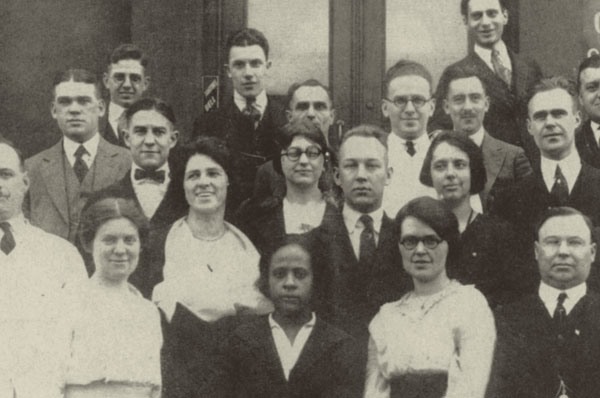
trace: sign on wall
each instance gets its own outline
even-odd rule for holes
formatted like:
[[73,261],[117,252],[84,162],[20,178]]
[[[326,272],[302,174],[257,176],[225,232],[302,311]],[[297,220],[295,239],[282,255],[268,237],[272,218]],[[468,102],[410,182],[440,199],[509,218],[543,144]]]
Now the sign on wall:
[[203,111],[206,112],[214,111],[218,108],[219,100],[219,76],[202,76],[203,102]]

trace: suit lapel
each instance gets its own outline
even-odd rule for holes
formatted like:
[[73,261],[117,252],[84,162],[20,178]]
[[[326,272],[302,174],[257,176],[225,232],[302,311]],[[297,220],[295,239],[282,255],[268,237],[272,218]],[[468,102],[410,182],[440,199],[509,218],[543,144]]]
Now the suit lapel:
[[41,168],[41,173],[48,192],[60,214],[64,221],[68,224],[69,220],[68,207],[68,201],[66,189],[65,172],[63,165],[70,167],[70,165],[66,159],[63,150],[63,140],[61,139],[57,144],[50,149],[50,151],[44,159],[45,166]]
[[527,63],[522,60],[520,56],[512,51],[508,49],[509,56],[511,60],[512,66],[512,84],[514,88],[514,92],[520,97],[523,97],[527,95],[528,84],[529,78],[529,71],[530,69]]
[[[265,367],[264,372],[265,376],[265,380],[270,380],[275,382],[275,384],[286,383],[285,376],[273,338],[267,315],[263,316],[245,336],[245,341],[251,349],[254,358],[257,358],[257,364]],[[263,358],[262,362],[259,358]]]
[[117,162],[113,161],[118,154],[111,145],[101,137],[98,146],[98,150],[94,161],[95,163],[95,187],[110,186],[114,179],[116,172]]
[[493,185],[505,161],[506,154],[503,150],[502,146],[498,145],[497,140],[485,132],[484,138],[482,144],[483,159],[486,171],[487,177],[486,187],[488,191]]
[[496,104],[503,103],[503,106],[511,107],[514,99],[509,86],[499,77],[495,73],[473,50],[470,55],[473,65],[477,71],[477,74],[485,85],[487,93],[490,98],[492,104]]

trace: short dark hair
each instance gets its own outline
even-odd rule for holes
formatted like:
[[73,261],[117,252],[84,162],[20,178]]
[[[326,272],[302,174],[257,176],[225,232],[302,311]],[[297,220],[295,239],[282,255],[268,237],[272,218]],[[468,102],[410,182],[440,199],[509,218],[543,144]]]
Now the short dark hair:
[[561,75],[557,75],[547,78],[543,78],[536,84],[533,87],[529,92],[527,104],[529,105],[534,97],[538,94],[544,92],[551,91],[555,89],[561,89],[565,91],[571,98],[573,103],[573,110],[578,110],[577,90],[575,84],[573,80]]
[[266,38],[263,33],[255,29],[251,28],[244,28],[233,33],[229,36],[226,42],[226,53],[227,59],[229,59],[230,53],[231,48],[235,46],[240,47],[245,47],[255,45],[259,45],[262,49],[265,55],[265,59],[268,59],[269,55],[269,44]]
[[287,94],[287,108],[290,109],[291,103],[294,95],[296,91],[302,87],[320,87],[324,89],[327,94],[332,107],[333,107],[333,102],[332,95],[330,89],[319,81],[315,79],[309,79],[299,83],[293,83],[289,88]]
[[134,103],[128,108],[125,111],[125,117],[128,124],[135,113],[144,110],[154,110],[163,116],[174,126],[176,122],[176,120],[174,112],[170,105],[169,105],[164,101],[158,98],[142,98]]
[[457,260],[460,253],[460,235],[457,218],[442,202],[426,196],[413,199],[400,209],[395,219],[396,234],[399,241],[402,234],[402,223],[408,217],[413,217],[430,227],[435,231],[440,238],[448,243],[448,252],[446,269],[451,270]]
[[419,76],[425,79],[429,84],[431,95],[433,88],[433,80],[431,75],[425,66],[417,62],[408,60],[399,60],[398,62],[388,69],[385,75],[382,87],[383,91],[382,96],[386,98],[389,94],[389,86],[394,79],[401,76],[413,76],[411,75]]
[[79,231],[79,239],[86,251],[91,252],[92,244],[97,232],[103,224],[113,219],[126,218],[132,222],[137,228],[142,246],[149,235],[149,226],[148,222],[133,200],[121,197],[107,196],[100,196],[86,204],[81,214]]
[[378,140],[385,148],[387,153],[388,147],[388,134],[384,130],[377,126],[373,125],[366,124],[362,124],[349,130],[343,134],[341,139],[340,146],[340,152],[342,147],[347,140],[352,137],[360,137],[373,138]]
[[[461,0],[460,9],[461,13],[463,17],[467,17],[468,11],[468,7],[470,0]],[[506,4],[506,0],[498,0],[500,6],[502,10],[506,10],[507,9]]]
[[433,156],[437,147],[444,142],[459,149],[467,155],[469,159],[471,180],[470,194],[478,194],[484,189],[487,178],[481,149],[464,133],[453,131],[442,131],[434,138],[428,150],[421,170],[419,179],[424,185],[433,187],[433,183],[431,173],[431,167]]
[[95,89],[96,98],[101,100],[101,92],[98,80],[95,75],[87,70],[83,69],[79,69],[71,68],[61,72],[57,73],[53,81],[53,96],[57,95],[56,94],[56,88],[60,83],[67,82],[71,81],[81,83],[85,83],[93,85]]
[[280,174],[282,174],[281,161],[281,157],[280,152],[287,149],[296,137],[303,137],[313,142],[319,146],[325,159],[329,158],[331,152],[327,145],[324,134],[315,124],[309,121],[302,120],[294,123],[289,123],[284,126],[281,132],[278,136],[277,145],[278,143],[279,150],[273,160],[273,168]]
[[148,65],[148,59],[146,55],[139,47],[134,44],[130,43],[124,43],[115,48],[112,52],[109,57],[108,63],[110,68],[110,64],[115,64],[122,60],[135,60],[139,61],[142,67],[146,68]]
[[581,216],[590,231],[590,241],[593,242],[595,241],[595,232],[593,224],[590,218],[578,210],[574,208],[565,206],[559,206],[557,207],[551,207],[545,210],[540,217],[536,225],[535,231],[536,237],[536,241],[540,240],[539,239],[539,232],[544,224],[551,218],[557,217],[576,216]]
[[21,171],[25,171],[24,157],[23,156],[21,151],[15,146],[13,142],[7,139],[0,135],[0,145],[4,144],[5,145],[9,147],[16,153]]
[[577,83],[577,90],[581,92],[581,74],[585,69],[589,68],[593,68],[597,69],[600,68],[600,54],[595,53],[588,57],[583,60],[580,64],[578,69],[577,78],[576,85]]
[[447,98],[448,93],[450,85],[453,81],[461,79],[465,79],[474,77],[479,80],[483,88],[485,96],[487,93],[487,88],[485,82],[481,78],[478,73],[478,72],[474,67],[466,65],[467,66],[454,67],[447,69],[445,83],[439,82],[445,86],[439,88],[443,94],[441,98]]

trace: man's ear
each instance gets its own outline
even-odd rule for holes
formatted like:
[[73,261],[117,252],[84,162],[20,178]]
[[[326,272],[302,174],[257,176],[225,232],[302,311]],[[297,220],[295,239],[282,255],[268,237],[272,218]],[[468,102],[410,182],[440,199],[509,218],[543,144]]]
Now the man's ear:
[[272,61],[271,60],[267,60],[265,65],[267,70],[271,68],[272,64]]
[[172,148],[176,145],[179,138],[179,131],[177,130],[173,130],[175,131],[172,131],[170,139],[171,140],[170,147],[171,148]]
[[292,118],[292,114],[291,110],[287,109],[288,110],[285,110],[286,117],[288,122],[291,122]]
[[144,79],[145,86],[144,91],[146,91],[148,90],[150,86],[151,80],[150,76],[145,76]]
[[107,89],[108,89],[108,85],[110,77],[108,73],[109,72],[104,72],[103,75],[103,79],[102,79],[104,87]]
[[341,187],[341,183],[339,167],[338,166],[334,166],[333,169],[333,175],[334,181],[336,185]]
[[450,115],[449,103],[447,99],[443,99],[443,108],[446,115]]
[[232,77],[231,72],[231,70],[228,64],[224,64],[223,67],[224,70],[228,77],[229,78],[231,78]]

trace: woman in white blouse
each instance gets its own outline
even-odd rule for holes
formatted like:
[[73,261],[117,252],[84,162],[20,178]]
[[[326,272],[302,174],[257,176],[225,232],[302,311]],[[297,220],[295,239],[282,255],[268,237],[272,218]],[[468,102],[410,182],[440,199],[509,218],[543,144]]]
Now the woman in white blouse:
[[471,285],[463,285],[447,277],[446,266],[451,267],[458,253],[459,232],[457,218],[438,201],[428,197],[421,197],[411,201],[401,209],[396,218],[399,235],[399,243],[404,269],[413,279],[414,289],[397,301],[383,305],[371,323],[365,397],[372,398],[387,397],[418,398],[483,398],[488,381],[495,341],[495,328],[493,316],[483,295]]
[[145,299],[127,280],[138,264],[141,242],[147,235],[148,231],[145,219],[132,201],[119,198],[103,198],[86,207],[82,216],[81,241],[85,249],[91,253],[96,268],[88,284],[75,294],[75,298],[67,312],[71,318],[70,348],[65,370],[64,397],[69,398],[94,398],[99,397],[138,398],[159,397],[161,388],[160,352],[162,344],[162,336],[159,311],[151,302]]

